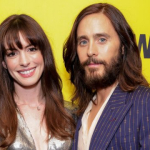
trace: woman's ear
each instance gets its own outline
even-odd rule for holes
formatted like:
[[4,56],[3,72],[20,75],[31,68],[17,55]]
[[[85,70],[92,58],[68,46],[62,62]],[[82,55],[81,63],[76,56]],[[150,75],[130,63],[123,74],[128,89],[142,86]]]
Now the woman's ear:
[[7,69],[7,65],[6,65],[5,61],[2,61],[2,66],[6,69]]

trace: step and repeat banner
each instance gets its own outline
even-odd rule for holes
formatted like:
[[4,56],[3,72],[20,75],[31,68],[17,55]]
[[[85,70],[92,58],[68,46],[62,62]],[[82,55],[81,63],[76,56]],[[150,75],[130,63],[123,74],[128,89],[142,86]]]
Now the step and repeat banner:
[[0,23],[7,17],[13,14],[26,14],[32,17],[41,25],[48,37],[52,46],[56,64],[58,72],[62,78],[63,84],[63,93],[65,100],[70,100],[74,90],[74,88],[69,79],[69,75],[66,71],[64,65],[62,55],[64,41],[66,40],[71,30],[73,22],[80,11],[87,6],[91,4],[101,2],[105,3],[109,3],[117,7],[124,15],[128,22],[132,28],[136,36],[137,44],[138,44],[142,60],[143,69],[143,73],[150,83],[150,0],[0,0]]

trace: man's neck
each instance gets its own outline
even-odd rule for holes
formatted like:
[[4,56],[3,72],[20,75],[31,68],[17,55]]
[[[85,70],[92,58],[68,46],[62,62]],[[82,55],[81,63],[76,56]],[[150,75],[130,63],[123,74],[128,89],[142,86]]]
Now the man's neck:
[[97,105],[104,103],[104,102],[107,98],[107,97],[110,93],[112,90],[113,89],[117,86],[118,82],[117,80],[115,83],[114,83],[110,86],[106,88],[101,89],[97,89],[97,100],[96,101]]

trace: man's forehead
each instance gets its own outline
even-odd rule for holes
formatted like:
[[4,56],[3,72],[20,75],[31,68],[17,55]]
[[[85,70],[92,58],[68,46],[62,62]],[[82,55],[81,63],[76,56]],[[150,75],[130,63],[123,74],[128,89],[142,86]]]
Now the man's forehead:
[[82,36],[88,34],[93,34],[93,36],[98,36],[105,35],[109,36],[109,33],[114,32],[116,32],[113,26],[111,21],[110,20],[105,14],[101,13],[93,13],[95,14],[91,14],[84,17],[80,22],[77,29],[77,37]]
[[94,19],[101,20],[105,18],[106,19],[110,21],[111,22],[109,18],[103,13],[101,12],[97,12],[99,13],[95,13],[89,14],[83,17],[80,21],[78,25],[78,26],[84,21],[89,22],[93,20]]

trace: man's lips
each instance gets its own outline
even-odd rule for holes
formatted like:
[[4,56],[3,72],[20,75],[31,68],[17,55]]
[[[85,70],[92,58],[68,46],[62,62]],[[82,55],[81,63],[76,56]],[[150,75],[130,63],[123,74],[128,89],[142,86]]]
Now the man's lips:
[[97,67],[104,64],[100,63],[90,63],[86,66],[91,67]]

